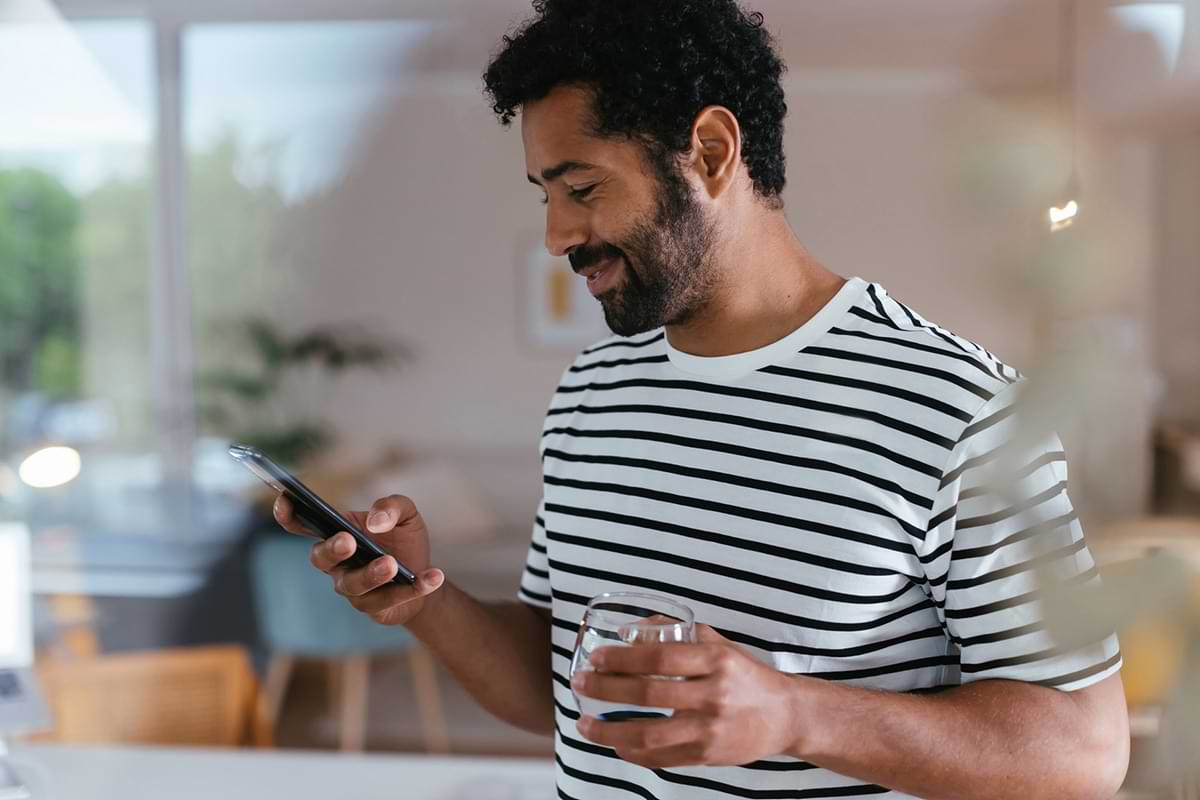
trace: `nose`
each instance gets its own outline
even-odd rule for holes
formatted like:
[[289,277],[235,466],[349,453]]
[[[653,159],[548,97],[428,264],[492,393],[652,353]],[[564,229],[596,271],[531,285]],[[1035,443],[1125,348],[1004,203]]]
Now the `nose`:
[[558,257],[566,255],[573,249],[587,242],[590,235],[587,224],[585,210],[566,203],[555,203],[552,198],[547,207],[545,242],[546,248],[552,255]]

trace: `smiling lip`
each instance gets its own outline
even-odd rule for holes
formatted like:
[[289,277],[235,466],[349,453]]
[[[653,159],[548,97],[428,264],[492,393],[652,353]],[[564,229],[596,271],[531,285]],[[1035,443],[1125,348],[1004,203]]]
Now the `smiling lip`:
[[580,272],[580,274],[586,278],[589,291],[595,295],[605,290],[613,281],[622,263],[617,259],[609,259],[599,264],[595,265]]

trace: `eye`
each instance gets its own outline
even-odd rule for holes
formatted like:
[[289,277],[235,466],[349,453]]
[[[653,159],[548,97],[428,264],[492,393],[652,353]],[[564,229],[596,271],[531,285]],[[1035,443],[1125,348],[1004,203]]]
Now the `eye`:
[[587,197],[595,187],[595,184],[575,189],[569,191],[569,197],[574,200],[581,200]]

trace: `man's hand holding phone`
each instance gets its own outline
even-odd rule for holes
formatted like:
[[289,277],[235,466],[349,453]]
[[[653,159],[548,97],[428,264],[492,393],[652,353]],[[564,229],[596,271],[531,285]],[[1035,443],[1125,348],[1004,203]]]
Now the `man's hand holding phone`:
[[[345,597],[353,606],[381,624],[399,625],[408,623],[424,609],[427,598],[444,583],[444,574],[438,569],[430,568],[430,543],[425,523],[412,500],[399,494],[376,500],[368,512],[353,512],[349,515],[352,521],[389,555],[377,558],[365,567],[353,568],[342,564],[356,552],[356,542],[348,532],[341,532],[314,545],[310,555],[311,564],[332,577],[335,591]],[[281,494],[274,504],[274,517],[283,528],[296,534],[307,534],[307,529],[294,517],[291,501]],[[398,571],[397,559],[418,575],[414,586],[402,586],[392,582]]]

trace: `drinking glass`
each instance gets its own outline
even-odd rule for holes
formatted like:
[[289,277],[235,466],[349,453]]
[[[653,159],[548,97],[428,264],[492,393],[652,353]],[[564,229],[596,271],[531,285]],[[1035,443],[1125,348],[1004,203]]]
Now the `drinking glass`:
[[[607,646],[634,646],[642,643],[696,642],[693,611],[669,597],[638,593],[604,593],[590,600],[580,627],[570,670],[571,680],[579,671],[592,671],[591,655],[597,648]],[[672,716],[673,710],[597,700],[571,691],[581,714],[608,721],[615,721],[638,718]],[[649,676],[661,680],[683,680],[677,676]]]

